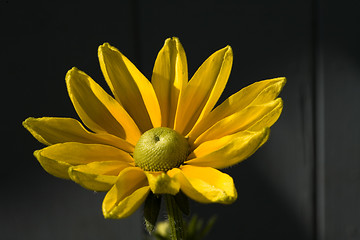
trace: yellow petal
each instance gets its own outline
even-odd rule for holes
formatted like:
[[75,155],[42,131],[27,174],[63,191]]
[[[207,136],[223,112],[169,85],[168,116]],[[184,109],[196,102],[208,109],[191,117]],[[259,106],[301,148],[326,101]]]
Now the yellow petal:
[[139,168],[135,167],[131,167],[123,170],[120,174],[116,183],[115,184],[106,195],[103,202],[103,213],[105,218],[116,218],[114,219],[124,218],[129,216],[136,211],[139,206],[144,202],[150,190],[150,188],[147,183],[146,175],[145,175],[144,171]]
[[23,123],[23,125],[37,140],[46,145],[51,145],[59,143],[69,142],[90,143],[97,143],[115,146],[116,147],[128,152],[133,152],[134,146],[124,140],[113,135],[107,134],[98,134],[92,133],[86,130],[77,120],[70,118],[57,118],[53,117],[33,118],[31,117],[26,119]]
[[266,128],[261,131],[255,132],[246,131],[222,138],[206,142],[202,144],[192,152],[189,158],[196,157],[185,162],[185,164],[193,165],[198,166],[207,166],[220,169],[221,168],[225,168],[233,165],[249,157],[260,147],[266,142],[269,136],[270,130],[269,128]]
[[233,202],[237,199],[237,194],[236,189],[234,185],[233,180],[230,176],[215,169],[210,167],[201,167],[186,165],[181,167],[181,170],[176,171],[172,170],[171,174],[176,176],[179,180],[181,185],[181,190],[189,197],[196,201],[203,203],[216,203],[229,204]]
[[177,108],[179,96],[185,86],[186,86],[188,79],[187,61],[185,52],[180,42],[177,38],[173,37],[173,38],[166,39],[165,44],[158,54],[153,70],[152,83],[159,102],[162,116],[162,126],[166,127],[173,128],[176,110]]
[[51,159],[68,163],[72,165],[86,164],[91,162],[100,161],[118,161],[133,164],[133,159],[130,154],[111,146],[99,144],[85,144],[73,142],[68,142],[66,143],[61,143],[49,146],[40,150],[38,150],[38,154],[44,157]]
[[161,116],[160,107],[154,90],[151,84],[141,72],[121,53],[115,48],[106,43],[99,47],[98,51],[98,55],[102,72],[103,72],[104,77],[115,97],[122,105],[134,120],[142,132],[152,128],[153,127],[161,127]]
[[192,129],[195,124],[210,112],[218,100],[224,89],[231,71],[233,56],[232,50],[230,46],[227,46],[211,55],[200,67],[196,72],[180,96],[178,110],[176,114],[175,125],[175,130],[184,135],[185,135]]
[[65,143],[61,143],[49,146],[40,150],[35,151],[34,154],[35,156],[46,171],[55,176],[68,179],[68,168],[74,165],[86,164],[91,162],[100,161],[117,161],[130,164],[134,164],[133,158],[127,153],[121,150],[111,146],[98,144],[85,144],[73,142],[69,142]]
[[37,159],[46,172],[56,177],[62,178],[65,179],[70,179],[69,175],[68,174],[68,170],[72,165],[68,163],[45,157],[40,154],[42,150],[38,150],[34,152],[34,155]]
[[[277,97],[277,99],[262,105],[252,105],[246,108],[241,111],[231,115],[221,120],[215,124],[198,137],[195,141],[193,145],[195,147],[204,142],[220,138],[224,136],[232,134],[237,132],[246,130],[255,125],[257,126],[252,128],[257,130],[262,129],[266,127],[270,127],[277,120],[281,113],[283,107],[283,103],[281,99]],[[194,139],[190,139],[190,143],[191,141]]]
[[217,122],[224,118],[229,116],[235,113],[240,111],[250,105],[260,105],[264,104],[273,100],[278,96],[286,82],[285,78],[281,77],[257,82],[250,85],[242,89],[228,98],[211,112],[210,112],[208,116],[202,119],[192,130],[189,134],[190,139],[195,139],[201,134]]
[[258,131],[265,127],[270,127],[277,121],[281,114],[282,113],[283,105],[282,101],[280,101],[280,104],[266,114],[260,119],[251,125],[247,130],[252,131]]
[[66,81],[69,95],[78,114],[84,123],[92,130],[99,133],[107,132],[124,139],[134,145],[135,145],[141,134],[135,123],[118,102],[109,95],[95,82],[87,75],[83,72],[74,68],[66,74]]
[[84,165],[79,165],[70,167],[68,173],[71,179],[83,187],[95,191],[108,191],[115,183],[117,179],[117,175],[124,169],[128,167],[133,167],[128,163],[117,161],[104,161],[102,162],[94,162]]
[[145,171],[146,177],[147,175],[148,180],[151,190],[154,194],[168,194],[175,195],[179,192],[180,186],[179,182],[175,179],[170,177],[170,176],[163,172],[151,172]]

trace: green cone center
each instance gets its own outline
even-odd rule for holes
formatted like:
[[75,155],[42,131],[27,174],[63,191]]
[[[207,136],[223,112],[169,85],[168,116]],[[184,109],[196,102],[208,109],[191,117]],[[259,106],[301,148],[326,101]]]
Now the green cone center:
[[135,147],[133,156],[135,161],[136,166],[141,168],[146,171],[167,171],[173,168],[179,167],[186,159],[188,155],[189,149],[189,145],[187,140],[181,135],[172,129],[164,127],[160,127],[158,128],[154,128],[147,131],[141,136]]

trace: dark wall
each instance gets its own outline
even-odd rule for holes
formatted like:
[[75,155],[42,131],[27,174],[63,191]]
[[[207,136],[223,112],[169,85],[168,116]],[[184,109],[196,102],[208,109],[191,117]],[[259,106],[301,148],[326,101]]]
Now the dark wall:
[[239,194],[238,200],[230,206],[192,204],[193,212],[205,218],[217,214],[218,220],[208,239],[316,239],[321,240],[360,239],[360,106],[360,55],[359,2],[350,0],[338,1],[235,0],[209,1],[80,1],[72,2],[0,0],[1,58],[2,85],[1,104],[2,108],[1,129],[3,152],[1,177],[3,188],[0,200],[0,230],[3,239],[141,239],[143,234],[141,210],[126,220],[104,220],[101,211],[101,204],[104,194],[90,192],[69,181],[58,179],[46,173],[32,155],[33,151],[42,147],[20,124],[26,117],[57,116],[77,117],[67,94],[64,78],[66,71],[75,66],[87,73],[107,90],[97,61],[97,46],[108,41],[125,54],[149,79],[157,53],[167,37],[178,36],[187,53],[190,77],[211,53],[229,44],[234,50],[233,70],[221,101],[243,87],[256,81],[285,75],[289,80],[281,95],[284,101],[284,112],[272,129],[270,140],[249,159],[225,171],[233,177]]

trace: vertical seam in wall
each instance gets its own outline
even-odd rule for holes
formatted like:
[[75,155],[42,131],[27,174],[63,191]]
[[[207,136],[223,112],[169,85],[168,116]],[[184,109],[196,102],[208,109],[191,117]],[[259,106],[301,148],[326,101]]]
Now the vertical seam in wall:
[[317,199],[318,195],[317,174],[318,167],[316,155],[317,145],[316,138],[317,140],[316,131],[316,123],[317,115],[316,113],[317,109],[316,96],[317,64],[317,56],[318,38],[317,40],[318,35],[317,30],[318,30],[317,13],[317,0],[313,0],[311,3],[311,61],[312,73],[311,80],[312,86],[311,84],[312,114],[312,129],[313,157],[314,163],[313,161],[312,176],[312,198],[313,220],[313,234],[312,238],[315,240],[319,240],[318,237],[318,222],[317,207],[318,209]]
[[313,198],[314,210],[314,239],[319,240],[325,240],[325,218],[324,214],[325,204],[325,183],[324,179],[325,169],[324,144],[324,81],[323,74],[322,51],[322,43],[321,38],[322,34],[321,7],[321,0],[312,0],[312,45],[313,71],[312,81],[313,101],[313,126],[314,162],[314,170],[313,174],[314,192]]
[[314,159],[313,166],[312,180],[313,188],[313,197],[312,201],[313,207],[313,240],[319,240],[319,232],[318,226],[319,222],[318,209],[318,175],[317,177],[319,164],[317,162],[317,129],[316,131],[317,123],[317,109],[318,107],[316,99],[317,97],[317,79],[318,71],[317,67],[318,55],[318,0],[313,0],[312,3],[312,31],[311,33],[312,37],[311,42],[312,40],[312,47],[311,51],[312,61],[312,84],[311,88],[312,92],[312,123],[313,129],[312,127],[313,134],[312,132],[313,140],[312,138],[313,148],[313,161]]

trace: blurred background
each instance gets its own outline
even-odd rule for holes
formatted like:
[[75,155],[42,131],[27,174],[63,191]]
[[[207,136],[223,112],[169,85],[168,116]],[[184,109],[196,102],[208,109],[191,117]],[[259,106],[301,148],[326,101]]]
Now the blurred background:
[[190,77],[211,53],[229,44],[234,50],[234,63],[229,82],[220,101],[255,81],[282,76],[287,77],[288,82],[280,96],[284,99],[284,112],[273,128],[270,140],[249,159],[225,171],[234,178],[239,197],[234,204],[226,206],[214,204],[204,205],[191,202],[192,212],[205,219],[217,214],[217,221],[207,239],[266,239],[319,240],[360,239],[360,44],[360,2],[355,0],[332,1],[318,0],[268,0],[147,1],[143,0],[93,1],[30,1],[0,0],[0,33],[1,104],[2,112],[0,133],[3,153],[1,160],[0,239],[144,239],[142,208],[129,218],[122,220],[105,220],[102,215],[101,205],[104,194],[91,192],[69,181],[55,178],[44,171],[31,153],[43,147],[20,124],[28,117],[57,116],[78,118],[67,95],[64,78],[67,71],[74,66],[86,72],[107,90],[97,59],[97,47],[107,41],[121,51],[150,79],[155,58],[167,37],[178,36],[187,54]]

